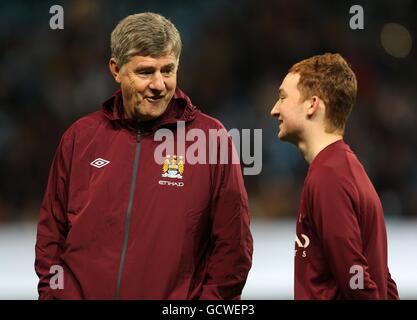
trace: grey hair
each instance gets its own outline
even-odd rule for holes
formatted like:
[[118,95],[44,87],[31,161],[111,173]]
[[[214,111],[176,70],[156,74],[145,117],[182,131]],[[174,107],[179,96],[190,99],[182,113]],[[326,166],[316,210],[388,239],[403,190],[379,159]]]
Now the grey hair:
[[119,68],[129,61],[132,56],[137,55],[159,57],[173,53],[178,61],[181,52],[182,44],[180,35],[174,24],[162,15],[150,12],[135,14],[126,17],[119,22],[111,34],[111,53]]

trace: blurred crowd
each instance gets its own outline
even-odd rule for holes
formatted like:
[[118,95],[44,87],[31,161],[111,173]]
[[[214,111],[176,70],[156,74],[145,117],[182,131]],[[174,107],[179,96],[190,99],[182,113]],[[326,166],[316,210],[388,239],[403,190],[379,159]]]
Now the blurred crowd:
[[[417,61],[414,46],[407,57],[395,58],[386,52],[380,42],[381,29],[385,23],[396,22],[406,27],[413,36],[416,32],[414,15],[417,5],[412,1],[313,1],[268,0],[206,1],[92,1],[60,1],[65,13],[64,30],[51,30],[49,26],[49,9],[55,2],[5,1],[0,2],[0,223],[36,219],[47,181],[49,166],[62,134],[76,119],[97,109],[117,88],[108,70],[110,33],[119,20],[129,14],[146,11],[158,12],[172,20],[182,34],[183,46],[177,84],[202,111],[220,119],[228,129],[263,128],[263,166],[260,175],[245,177],[253,217],[281,217],[295,216],[303,181],[308,168],[297,148],[277,140],[277,121],[268,115],[277,98],[279,84],[292,64],[310,56],[326,52],[340,52],[348,61],[357,75],[359,89],[357,102],[347,127],[345,139],[361,160],[380,196],[387,216],[402,218],[417,216]],[[354,4],[363,5],[365,15],[365,29],[352,31],[349,26],[349,7]]]

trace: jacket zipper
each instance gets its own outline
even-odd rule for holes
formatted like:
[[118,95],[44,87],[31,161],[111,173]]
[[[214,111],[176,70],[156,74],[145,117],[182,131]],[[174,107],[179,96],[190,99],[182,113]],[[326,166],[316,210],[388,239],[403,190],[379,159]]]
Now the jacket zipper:
[[128,240],[132,211],[134,196],[135,187],[138,170],[140,150],[140,146],[141,136],[139,132],[136,137],[136,146],[134,162],[133,169],[130,191],[128,206],[127,210],[125,223],[124,238],[122,252],[118,274],[116,289],[115,296],[116,300],[120,298],[120,292],[121,282],[124,264],[127,248]]

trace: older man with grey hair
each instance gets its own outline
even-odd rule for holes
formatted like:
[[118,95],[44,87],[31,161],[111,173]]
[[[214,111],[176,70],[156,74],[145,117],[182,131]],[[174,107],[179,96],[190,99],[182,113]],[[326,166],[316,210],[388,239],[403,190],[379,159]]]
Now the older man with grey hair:
[[[47,187],[40,211],[37,235],[35,269],[40,279],[38,287],[40,299],[239,299],[251,267],[252,253],[252,238],[249,227],[248,201],[240,166],[233,163],[187,163],[187,157],[176,141],[171,154],[165,153],[165,162],[159,164],[154,157],[156,150],[161,144],[154,136],[159,129],[170,129],[176,135],[179,122],[183,123],[185,132],[198,129],[208,135],[209,129],[224,130],[222,123],[198,110],[187,95],[177,88],[177,73],[181,47],[181,38],[175,26],[167,19],[156,13],[141,13],[126,17],[116,27],[111,35],[112,56],[109,62],[109,68],[120,89],[104,103],[101,109],[78,120],[64,133],[52,163]],[[229,135],[226,140],[228,156],[233,154],[233,142]]]

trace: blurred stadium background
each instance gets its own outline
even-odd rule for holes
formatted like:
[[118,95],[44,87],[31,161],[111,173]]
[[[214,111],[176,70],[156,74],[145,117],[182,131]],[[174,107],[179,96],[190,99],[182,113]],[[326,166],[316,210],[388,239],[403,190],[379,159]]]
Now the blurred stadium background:
[[[220,119],[227,128],[263,128],[263,168],[260,175],[244,177],[250,199],[255,250],[253,265],[243,297],[250,299],[292,299],[295,214],[307,166],[295,147],[276,141],[277,124],[268,114],[277,98],[277,89],[286,71],[293,63],[312,55],[327,52],[339,52],[347,58],[358,77],[359,96],[348,125],[345,139],[362,161],[380,196],[385,210],[389,240],[389,265],[402,298],[417,299],[417,141],[417,63],[415,45],[417,2],[409,0],[353,1],[228,0],[196,1],[92,1],[75,0],[71,1],[1,1],[0,9],[0,299],[37,299],[37,278],[33,269],[37,214],[46,185],[49,166],[61,135],[70,124],[80,117],[99,108],[102,102],[117,88],[107,69],[110,32],[119,20],[128,14],[145,11],[159,12],[172,20],[181,32],[184,45],[180,62],[179,85],[200,109]],[[63,5],[65,13],[65,30],[50,30],[49,25],[49,8],[55,4]],[[350,30],[349,25],[349,8],[354,4],[363,6],[365,17],[365,30]]]

